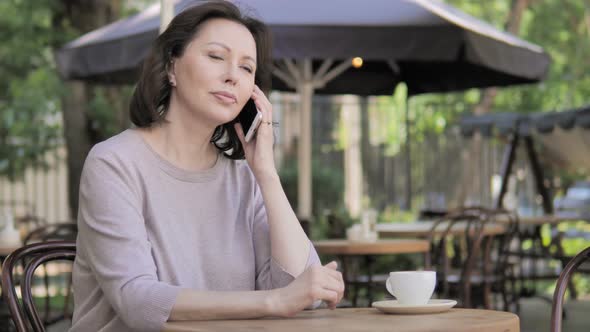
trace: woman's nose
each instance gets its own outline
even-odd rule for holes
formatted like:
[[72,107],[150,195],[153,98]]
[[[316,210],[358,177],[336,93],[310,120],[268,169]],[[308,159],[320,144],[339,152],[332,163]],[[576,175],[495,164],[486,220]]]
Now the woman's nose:
[[224,82],[228,84],[235,85],[238,83],[238,72],[236,66],[232,65],[231,65],[226,68],[226,71],[224,75]]

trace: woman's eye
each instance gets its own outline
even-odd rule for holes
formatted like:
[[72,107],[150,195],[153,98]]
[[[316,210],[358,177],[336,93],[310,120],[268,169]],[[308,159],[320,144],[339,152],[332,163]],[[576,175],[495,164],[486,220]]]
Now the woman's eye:
[[251,73],[254,71],[249,67],[241,67],[249,73]]
[[211,54],[210,53],[209,57],[216,60],[223,60],[223,58],[219,56]]

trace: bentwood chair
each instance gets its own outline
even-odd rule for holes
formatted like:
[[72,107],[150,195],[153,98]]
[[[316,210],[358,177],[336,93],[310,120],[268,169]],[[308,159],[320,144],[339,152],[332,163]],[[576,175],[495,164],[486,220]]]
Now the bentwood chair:
[[[468,308],[482,306],[487,309],[492,309],[493,305],[491,300],[493,292],[500,293],[505,311],[510,305],[517,301],[514,296],[516,292],[513,286],[509,287],[510,279],[505,274],[509,267],[506,253],[518,226],[518,220],[516,216],[504,211],[494,210],[478,207],[457,208],[435,222],[431,229],[429,240],[432,244],[430,254],[427,260],[437,271],[438,284],[437,289],[440,296],[457,298],[462,306]],[[506,233],[497,235],[486,235],[485,228],[495,223],[495,219],[500,216],[506,217],[510,221],[506,226]],[[451,229],[460,223],[464,224],[464,230],[460,236],[451,236]],[[435,230],[442,229],[442,233]]]
[[[78,229],[76,222],[64,222],[62,223],[53,223],[43,225],[34,229],[27,234],[23,242],[26,246],[31,243],[53,241],[75,241],[77,236]],[[43,310],[39,310],[39,313],[42,318],[44,325],[47,326],[54,324],[62,320],[71,318],[71,285],[72,283],[71,274],[67,276],[66,285],[66,292],[63,305],[63,310],[57,311],[52,307],[51,298],[49,293],[50,285],[50,277],[47,268],[47,264],[42,264],[43,270],[42,270],[45,295]]]
[[573,274],[580,265],[586,261],[590,261],[590,246],[572,258],[563,270],[559,276],[553,298],[551,321],[551,332],[562,332],[563,305],[564,295]]
[[[73,261],[76,254],[76,245],[74,241],[50,241],[35,243],[19,248],[8,256],[3,264],[2,273],[3,296],[8,306],[13,321],[18,332],[25,332],[29,331],[44,332],[45,328],[43,322],[40,318],[35,306],[32,294],[32,283],[34,273],[38,266],[46,262],[58,260],[68,260]],[[22,275],[20,284],[22,297],[22,303],[18,299],[14,274],[16,267],[19,266],[20,262],[24,262],[24,270]]]

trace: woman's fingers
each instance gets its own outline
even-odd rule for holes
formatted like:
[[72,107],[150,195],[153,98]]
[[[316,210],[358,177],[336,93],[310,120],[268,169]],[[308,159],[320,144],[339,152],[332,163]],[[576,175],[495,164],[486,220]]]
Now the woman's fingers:
[[340,296],[338,300],[340,302],[341,299],[343,298],[346,286],[345,285],[342,274],[341,272],[339,275],[339,280],[342,286],[342,293],[341,291]]
[[272,112],[272,105],[264,93],[259,87],[255,85],[253,93],[257,100],[258,98],[260,102],[266,106],[268,106],[268,111]]
[[253,98],[252,98],[255,104],[257,109],[262,113],[262,119],[265,121],[270,116],[267,110],[267,109],[260,99],[260,97],[255,97],[255,95],[253,95]]
[[342,274],[340,271],[336,270],[337,265],[336,262],[329,262],[331,263],[325,265],[324,267],[325,267],[324,271],[338,282],[342,282],[343,284],[343,279]]
[[252,98],[260,111],[262,112],[263,117],[263,121],[272,122],[272,105],[268,99],[259,87],[255,86],[253,91]]
[[321,287],[324,289],[334,293],[336,297],[327,301],[330,308],[334,309],[337,303],[339,303],[343,296],[345,287],[343,281],[342,275],[338,270],[334,270],[337,266],[336,262],[331,262],[326,264],[322,270]]
[[259,126],[258,131],[262,131],[263,132],[267,135],[272,132],[272,126],[269,125],[269,123],[272,124],[272,117],[266,109],[268,109],[266,107],[262,107],[258,99],[253,98],[254,101],[258,110],[262,113],[262,121]]
[[344,289],[343,285],[337,282],[328,282],[322,287],[325,289],[336,292],[338,295],[339,298],[342,293],[343,293]]
[[331,309],[335,308],[335,307],[338,302],[338,293],[335,291],[323,288],[320,288],[317,293],[318,294],[315,294],[314,298],[322,300],[328,303],[328,304]]
[[326,276],[326,282],[328,282],[335,285],[339,285],[338,286],[343,288],[344,286],[342,278],[340,277],[340,273],[338,272],[337,274],[327,273]]
[[325,268],[330,268],[328,269],[336,270],[338,265],[336,261],[332,261],[324,265]]
[[329,275],[337,281],[343,282],[343,280],[342,273],[336,269],[338,266],[336,261],[332,261],[325,265],[324,264],[324,269],[325,273]]
[[329,268],[330,267],[324,267],[324,269],[325,273],[332,276],[336,278],[339,278],[341,276],[341,272],[337,270]]

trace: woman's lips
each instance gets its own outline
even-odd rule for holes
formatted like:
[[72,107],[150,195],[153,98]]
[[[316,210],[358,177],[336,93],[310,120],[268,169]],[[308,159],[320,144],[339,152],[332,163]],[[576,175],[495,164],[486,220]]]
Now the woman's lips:
[[212,93],[212,95],[216,97],[217,100],[224,104],[232,104],[236,103],[236,102],[235,98],[233,98],[224,94],[218,93]]

